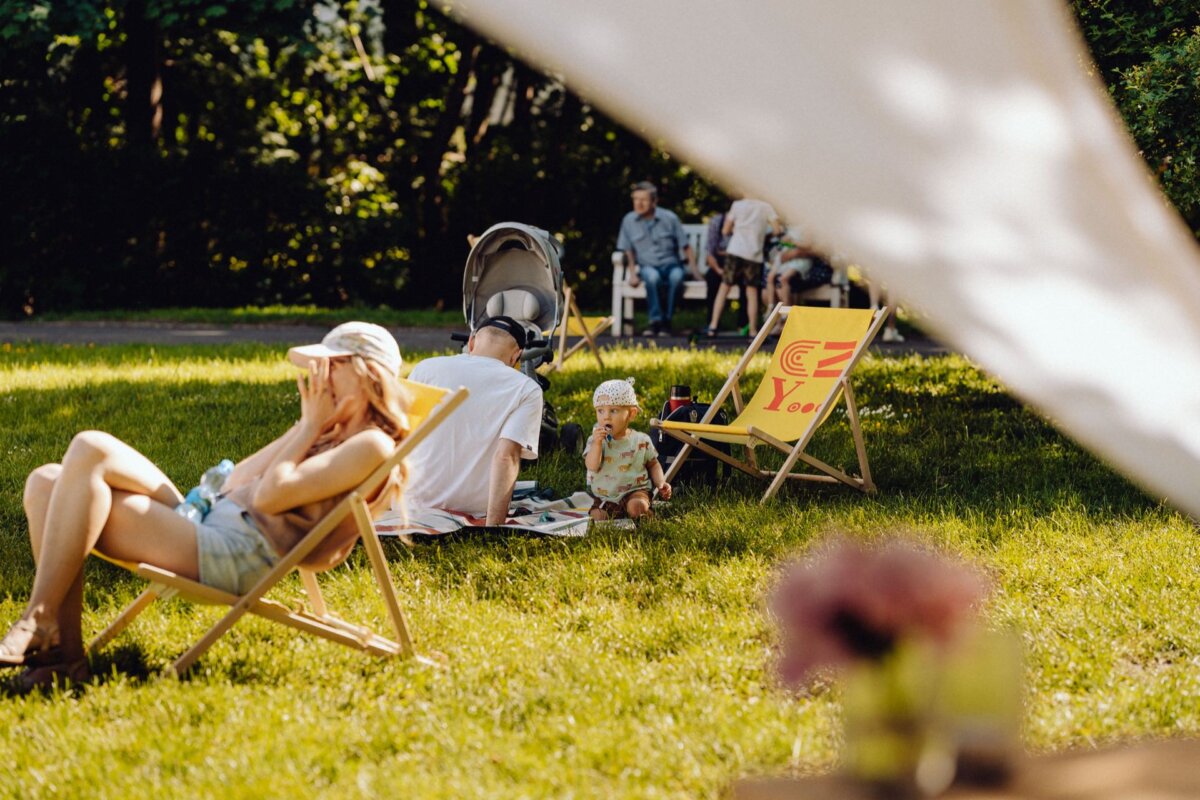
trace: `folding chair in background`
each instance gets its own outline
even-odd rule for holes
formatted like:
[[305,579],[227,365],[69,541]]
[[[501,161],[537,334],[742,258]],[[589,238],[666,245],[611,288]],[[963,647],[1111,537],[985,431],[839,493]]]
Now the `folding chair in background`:
[[[572,289],[564,285],[564,299],[567,312],[554,334],[559,337],[556,360],[548,367],[547,372],[561,368],[566,359],[585,346],[589,347],[601,368],[604,366],[596,340],[597,336],[610,328],[613,322],[613,316],[584,316],[577,305]],[[567,337],[580,337],[569,349],[567,346]]]
[[[752,476],[771,480],[762,500],[770,499],[787,479],[844,484],[868,493],[875,492],[849,376],[885,320],[888,309],[847,309],[776,305],[699,423],[652,420],[650,424],[684,443],[665,478],[670,482],[694,447]],[[840,397],[845,397],[847,414],[861,473],[854,477],[808,454],[805,449]],[[748,404],[744,402],[740,382],[749,364],[781,317],[787,320],[763,379]],[[778,470],[763,469],[758,464],[753,448],[764,443],[784,454],[785,460]],[[728,397],[732,398],[737,417],[728,425],[711,425],[711,420]],[[744,445],[745,456],[742,461],[709,445],[707,441]],[[817,472],[792,471],[798,462]]]
[[[450,391],[410,381],[400,381],[413,399],[408,413],[411,429],[389,458],[327,514],[246,594],[239,596],[197,582],[151,564],[120,561],[92,553],[139,575],[151,584],[89,644],[89,652],[95,652],[119,634],[135,617],[156,600],[178,596],[200,604],[231,606],[230,610],[166,670],[178,676],[187,671],[197,659],[247,612],[382,657],[402,656],[433,664],[416,652],[388,570],[386,560],[365,499],[375,493],[391,472],[419,443],[467,398],[466,388]],[[365,627],[346,622],[329,613],[314,573],[299,564],[349,516],[354,518],[397,640],[388,639]],[[293,569],[298,569],[311,609],[295,608],[263,597]]]

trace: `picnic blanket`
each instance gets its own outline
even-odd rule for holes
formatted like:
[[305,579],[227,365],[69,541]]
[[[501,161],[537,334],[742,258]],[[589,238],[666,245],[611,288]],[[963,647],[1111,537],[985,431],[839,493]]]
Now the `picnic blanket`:
[[565,498],[547,499],[534,496],[521,497],[511,503],[508,517],[502,526],[486,527],[484,518],[444,509],[411,509],[407,520],[398,512],[389,512],[376,520],[376,530],[380,536],[396,536],[408,544],[428,542],[451,535],[473,534],[486,530],[504,530],[540,536],[577,538],[587,535],[590,519],[588,512],[592,504],[592,498],[587,492],[579,491]]

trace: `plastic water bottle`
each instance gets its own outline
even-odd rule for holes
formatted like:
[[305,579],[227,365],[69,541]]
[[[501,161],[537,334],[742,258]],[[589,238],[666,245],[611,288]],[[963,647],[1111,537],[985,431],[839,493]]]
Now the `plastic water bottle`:
[[196,523],[201,522],[211,509],[226,480],[233,470],[234,466],[233,461],[224,458],[220,463],[206,471],[201,478],[199,485],[190,489],[183,501],[175,509],[176,513]]
[[175,512],[194,523],[200,523],[203,519],[206,512],[203,501],[199,493],[199,487],[193,487],[185,496],[184,500],[174,508]]

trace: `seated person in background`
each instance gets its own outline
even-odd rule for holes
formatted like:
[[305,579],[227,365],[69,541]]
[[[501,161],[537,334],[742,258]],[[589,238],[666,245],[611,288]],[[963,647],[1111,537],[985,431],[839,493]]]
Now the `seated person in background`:
[[650,326],[642,335],[669,336],[676,302],[680,296],[685,278],[684,258],[689,272],[696,278],[700,278],[695,265],[695,257],[678,216],[672,211],[658,207],[657,187],[650,182],[640,182],[634,186],[631,196],[633,210],[627,213],[620,224],[617,249],[624,252],[629,266],[629,282],[632,287],[645,280]]
[[413,451],[408,460],[413,474],[421,476],[410,488],[406,496],[408,509],[444,509],[483,519],[488,526],[501,525],[506,518],[521,459],[537,458],[543,405],[542,388],[515,368],[526,345],[526,330],[509,316],[495,316],[484,320],[469,338],[466,353],[426,359],[414,366],[409,379],[450,390],[464,385],[470,393],[460,408],[429,434]]
[[764,302],[765,311],[776,302],[791,306],[794,295],[807,289],[829,283],[833,276],[832,266],[814,244],[807,242],[801,229],[792,225],[774,250],[771,260],[772,266],[767,278]]
[[[24,502],[36,569],[29,603],[0,643],[0,666],[26,666],[18,684],[27,689],[89,677],[81,629],[83,598],[83,563],[93,549],[111,558],[154,565],[230,593],[243,595],[327,513],[389,457],[408,431],[405,395],[396,377],[402,361],[396,341],[383,327],[353,321],[336,327],[317,345],[293,348],[288,357],[308,371],[297,379],[300,396],[300,420],[288,431],[234,467],[218,500],[201,520],[193,522],[173,510],[184,498],[168,477],[142,454],[109,434],[89,430],[75,435],[61,462],[37,467],[26,480]],[[351,550],[359,534],[351,516],[302,563],[315,570],[327,569],[340,563]],[[405,475],[398,466],[375,496],[367,499],[374,513],[383,513],[401,494]]]
[[664,474],[651,438],[646,434],[628,427],[640,410],[631,379],[603,381],[594,393],[593,400],[597,421],[584,455],[589,491],[595,500],[589,514],[595,521],[627,517],[634,520],[651,515],[651,487],[665,500],[671,498],[671,485],[664,480]]

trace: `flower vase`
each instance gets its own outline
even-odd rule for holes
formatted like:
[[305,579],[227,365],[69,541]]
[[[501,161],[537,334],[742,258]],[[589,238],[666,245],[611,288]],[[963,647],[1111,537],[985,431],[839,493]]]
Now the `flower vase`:
[[936,796],[949,786],[954,776],[954,753],[938,711],[938,694],[942,665],[931,648],[914,643],[902,643],[880,659],[856,663],[847,673],[843,685],[845,740],[843,767],[847,774],[872,788],[878,797],[902,799]]
[[939,695],[939,702],[955,752],[955,784],[967,786],[999,786],[1010,780],[1020,759],[1020,728],[1022,716],[1024,662],[1020,637],[1012,630],[976,630],[966,637],[949,655]]

